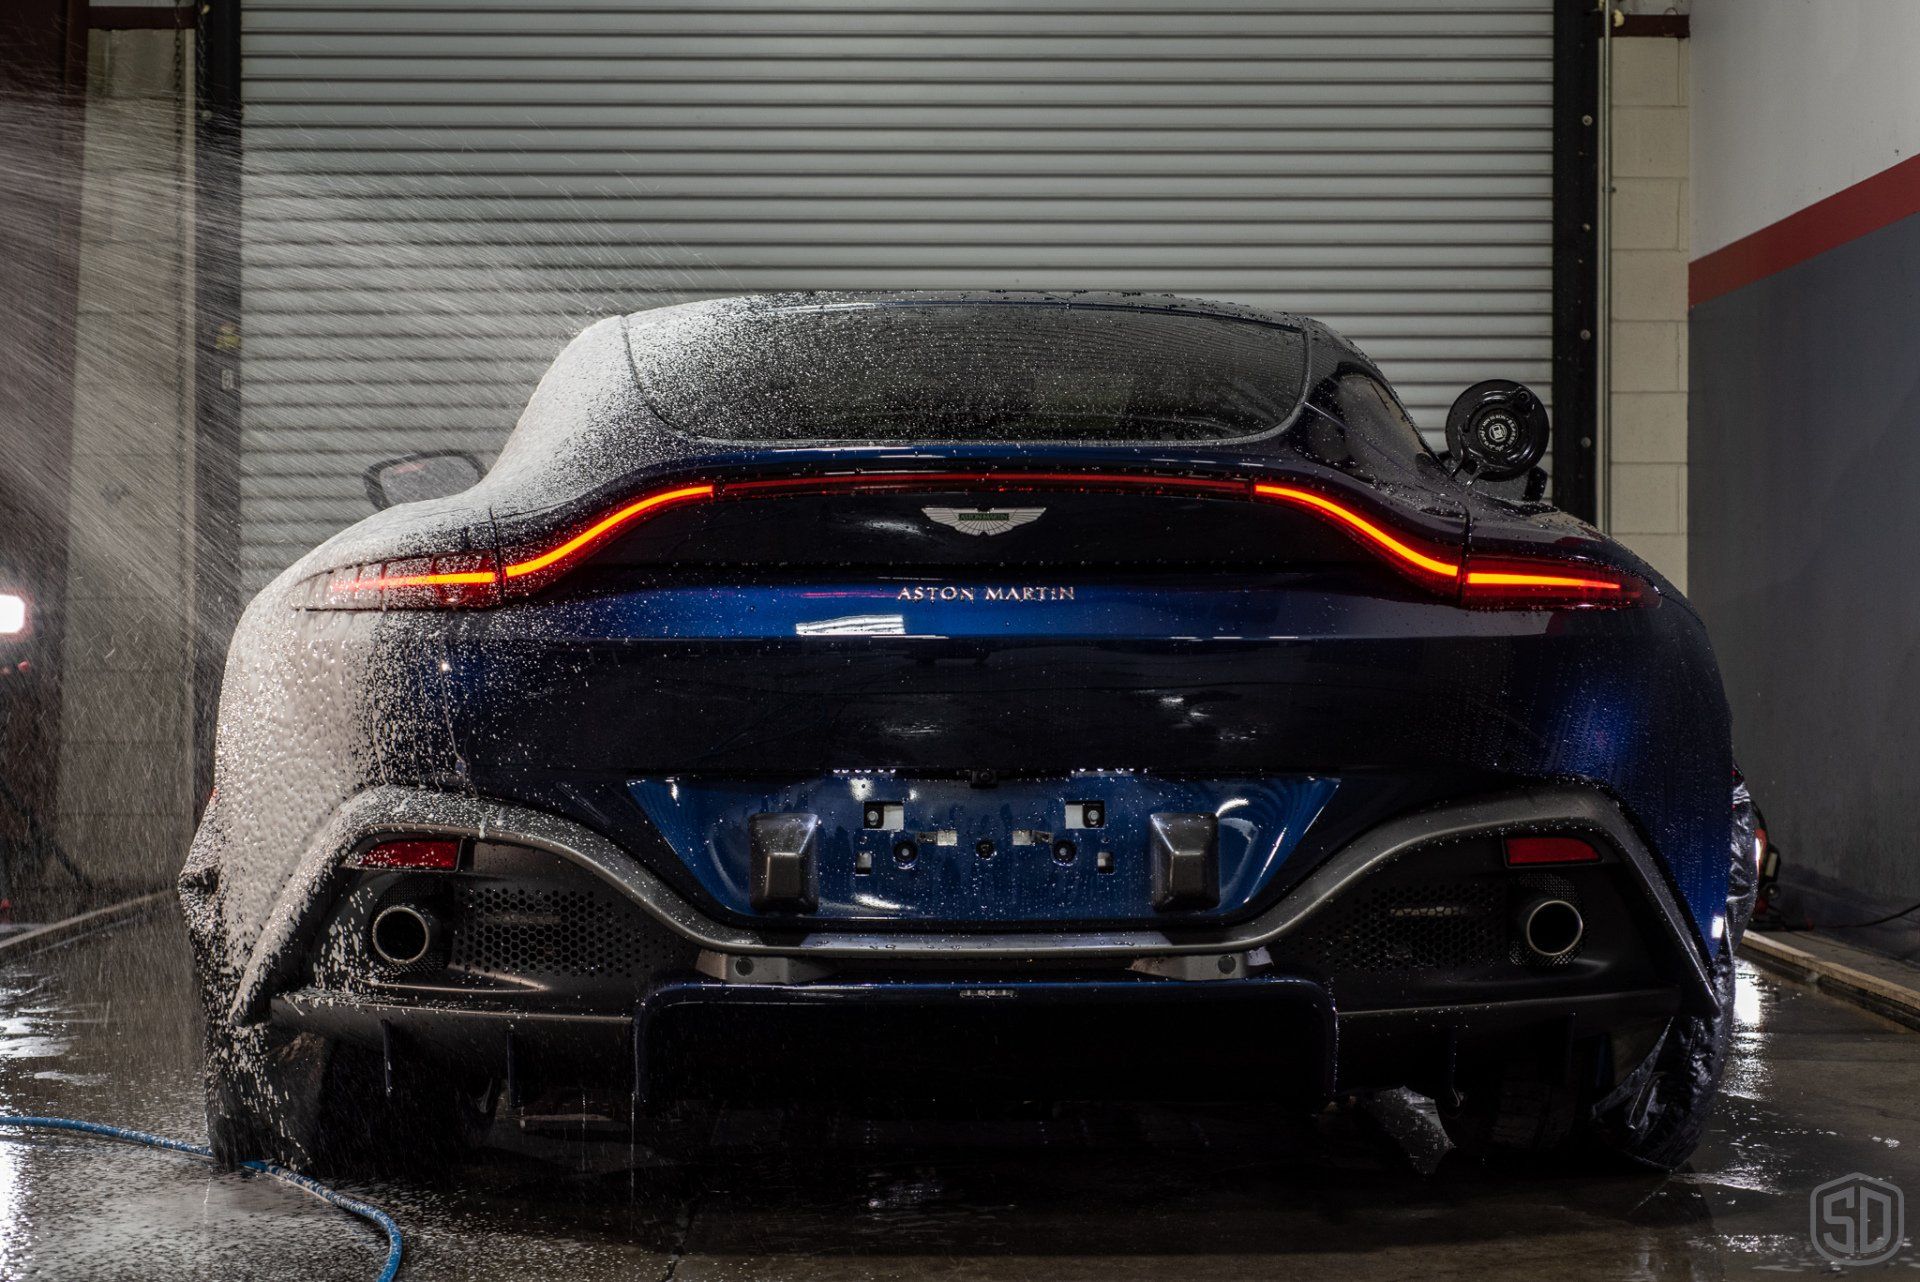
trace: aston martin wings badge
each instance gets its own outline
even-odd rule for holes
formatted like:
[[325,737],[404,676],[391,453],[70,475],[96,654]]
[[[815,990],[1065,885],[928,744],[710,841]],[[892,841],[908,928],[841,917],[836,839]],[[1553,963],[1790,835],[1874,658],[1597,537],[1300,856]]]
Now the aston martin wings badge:
[[931,520],[969,535],[982,536],[996,535],[1036,520],[1044,514],[1045,508],[1016,508],[966,509],[947,507],[925,507],[922,512]]

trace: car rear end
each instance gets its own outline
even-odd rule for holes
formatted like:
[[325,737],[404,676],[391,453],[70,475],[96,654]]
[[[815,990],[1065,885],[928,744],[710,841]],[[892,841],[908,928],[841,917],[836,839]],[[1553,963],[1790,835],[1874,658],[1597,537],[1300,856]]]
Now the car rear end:
[[[1670,1017],[1699,1005],[1724,921],[1728,777],[1724,711],[1697,618],[1634,560],[1579,525],[1465,493],[1424,453],[1371,366],[1323,331],[1275,322],[1225,359],[1268,358],[1236,383],[1216,368],[1193,391],[1158,364],[1086,413],[1096,366],[1114,380],[1172,341],[1183,367],[1212,360],[1205,328],[1127,337],[1135,309],[1118,307],[1091,357],[1020,324],[997,352],[832,396],[800,377],[820,351],[778,324],[747,329],[769,359],[734,388],[694,379],[648,402],[677,443],[644,472],[611,470],[565,504],[491,510],[489,538],[298,575],[273,608],[289,614],[248,683],[257,720],[287,654],[342,654],[335,711],[354,725],[264,928],[235,969],[234,1012],[503,1082],[516,1102],[588,1077],[606,1084],[609,1118],[691,1096],[1010,1094],[1017,1097],[1320,1098],[1337,1088],[1410,1084],[1444,1099],[1475,1066],[1527,1044],[1602,1078],[1642,1056]],[[1070,388],[968,393],[1026,343],[1077,374]],[[884,355],[910,364],[955,335],[941,313]],[[819,439],[849,399],[863,406],[849,441]],[[861,369],[877,363],[884,328],[865,330]],[[675,363],[720,341],[696,325]],[[739,372],[740,335],[723,330],[724,365]],[[1194,401],[1213,407],[1195,423],[1169,412]]]

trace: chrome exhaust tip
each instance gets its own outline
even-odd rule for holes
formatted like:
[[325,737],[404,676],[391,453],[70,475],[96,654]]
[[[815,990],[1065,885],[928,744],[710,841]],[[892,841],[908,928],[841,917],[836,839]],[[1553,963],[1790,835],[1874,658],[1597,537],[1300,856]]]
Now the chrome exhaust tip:
[[1565,959],[1579,947],[1584,935],[1584,920],[1577,906],[1565,899],[1548,897],[1535,900],[1523,907],[1518,918],[1521,939],[1529,954],[1537,961],[1553,962]]
[[369,943],[376,957],[391,967],[404,968],[418,965],[430,957],[438,946],[441,932],[438,920],[430,911],[411,904],[401,903],[382,908],[373,918],[369,928]]

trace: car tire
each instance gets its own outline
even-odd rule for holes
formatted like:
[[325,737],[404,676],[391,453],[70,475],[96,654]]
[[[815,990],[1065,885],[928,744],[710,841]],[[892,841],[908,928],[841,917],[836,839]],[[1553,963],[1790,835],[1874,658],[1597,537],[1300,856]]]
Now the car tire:
[[1758,876],[1756,837],[1759,816],[1745,781],[1736,768],[1734,775],[1729,873],[1723,936],[1709,974],[1714,1003],[1710,1013],[1682,1015],[1671,1021],[1654,1050],[1593,1107],[1585,1128],[1600,1148],[1640,1164],[1668,1171],[1686,1161],[1697,1147],[1723,1075],[1733,1039],[1736,978],[1735,953],[1753,915]]
[[1744,782],[1736,777],[1727,905],[1723,938],[1708,972],[1713,1002],[1710,1011],[1683,1014],[1670,1020],[1646,1056],[1598,1099],[1578,1086],[1514,1066],[1467,1089],[1459,1107],[1441,1110],[1443,1126],[1455,1146],[1470,1154],[1529,1156],[1602,1154],[1667,1171],[1685,1162],[1697,1147],[1719,1087],[1733,1039],[1736,972],[1734,954],[1752,914],[1756,882],[1754,809]]
[[1732,1041],[1735,974],[1733,947],[1722,945],[1710,970],[1716,1004],[1710,1014],[1686,1014],[1672,1019],[1652,1053],[1591,1109],[1583,1129],[1595,1148],[1656,1169],[1672,1170],[1687,1160],[1698,1145],[1718,1090]]
[[209,1142],[218,1163],[230,1167],[255,1158],[314,1174],[431,1173],[443,1170],[480,1139],[492,1118],[491,1083],[470,1091],[453,1081],[397,1066],[391,1088],[379,1053],[309,1034],[276,1037],[270,1030],[250,1030],[210,1049],[207,1088]]
[[1710,1014],[1685,1014],[1670,1020],[1643,1061],[1600,1098],[1574,1084],[1548,1079],[1530,1066],[1513,1066],[1468,1085],[1458,1107],[1440,1110],[1448,1140],[1466,1154],[1483,1157],[1576,1158],[1598,1154],[1626,1159],[1640,1165],[1669,1171],[1687,1160],[1698,1143],[1717,1092],[1732,1038],[1733,950],[1722,947],[1711,971],[1717,1005]]

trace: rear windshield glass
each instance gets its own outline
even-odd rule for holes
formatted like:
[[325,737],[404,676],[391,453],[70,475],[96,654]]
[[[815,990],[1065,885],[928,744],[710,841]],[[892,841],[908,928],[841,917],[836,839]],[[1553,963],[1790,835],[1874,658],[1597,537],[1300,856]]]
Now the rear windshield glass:
[[660,417],[690,436],[746,441],[1206,441],[1263,434],[1288,420],[1302,394],[1306,341],[1298,329],[1250,320],[1126,309],[1009,304],[890,304],[849,308],[790,308],[696,313],[657,327],[636,325],[632,345],[642,388]]

